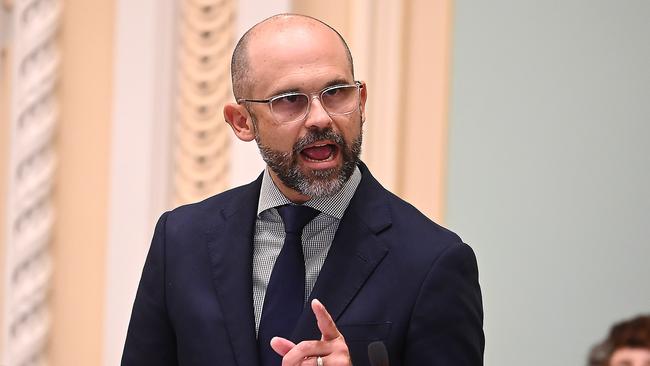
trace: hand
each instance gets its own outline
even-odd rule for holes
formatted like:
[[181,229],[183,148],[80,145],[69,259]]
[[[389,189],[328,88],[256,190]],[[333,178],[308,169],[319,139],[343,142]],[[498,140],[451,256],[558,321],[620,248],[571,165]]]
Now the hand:
[[324,366],[351,366],[351,362],[348,348],[343,336],[338,330],[333,320],[322,303],[315,299],[311,303],[312,310],[316,317],[318,327],[322,335],[320,341],[303,341],[296,344],[284,338],[278,337],[274,337],[271,341],[271,346],[273,350],[283,357],[282,366],[314,366],[318,364],[316,360],[319,356],[322,358]]

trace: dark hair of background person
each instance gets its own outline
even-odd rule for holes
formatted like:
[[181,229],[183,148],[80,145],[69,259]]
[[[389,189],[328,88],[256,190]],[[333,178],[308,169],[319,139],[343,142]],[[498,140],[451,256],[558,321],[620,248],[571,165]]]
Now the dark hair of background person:
[[609,366],[610,360],[613,354],[618,350],[624,348],[640,348],[650,350],[650,315],[641,315],[634,318],[617,323],[611,329],[607,338],[602,342],[593,347],[589,355],[587,366]]

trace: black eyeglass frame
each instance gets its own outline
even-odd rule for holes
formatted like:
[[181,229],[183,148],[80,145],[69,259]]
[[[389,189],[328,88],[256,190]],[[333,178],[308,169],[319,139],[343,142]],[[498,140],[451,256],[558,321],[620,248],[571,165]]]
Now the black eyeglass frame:
[[[329,111],[322,102],[322,95],[330,90],[345,87],[356,87],[357,91],[357,98],[360,102],[361,90],[365,85],[360,81],[354,81],[354,84],[333,85],[316,92],[310,94],[297,92],[289,92],[276,95],[266,99],[253,99],[243,98],[237,99],[237,103],[240,104],[244,102],[267,104],[273,117],[274,117],[277,123],[284,124],[296,123],[304,120],[309,115],[313,98],[316,97],[322,105],[324,110],[331,116],[336,116],[347,115],[352,113],[359,109],[361,103],[357,102],[355,108],[347,112],[339,113],[333,113]],[[309,99],[305,113],[300,117],[293,120],[283,122],[279,121],[272,107],[272,102],[278,99],[289,96],[297,96],[300,95],[305,96]]]

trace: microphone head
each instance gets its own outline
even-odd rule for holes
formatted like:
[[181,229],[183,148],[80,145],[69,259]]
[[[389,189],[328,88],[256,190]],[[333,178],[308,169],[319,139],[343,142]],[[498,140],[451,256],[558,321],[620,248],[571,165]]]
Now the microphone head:
[[374,341],[368,345],[368,354],[371,366],[388,366],[389,364],[388,353],[385,344],[381,341]]

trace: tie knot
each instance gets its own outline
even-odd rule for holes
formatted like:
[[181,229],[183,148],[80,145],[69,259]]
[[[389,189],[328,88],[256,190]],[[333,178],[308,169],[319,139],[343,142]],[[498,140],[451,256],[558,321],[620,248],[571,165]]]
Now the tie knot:
[[305,225],[318,215],[319,211],[310,207],[302,205],[294,205],[289,204],[276,207],[284,223],[286,233],[291,233],[300,235]]

